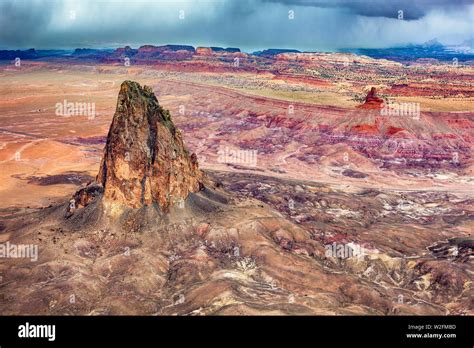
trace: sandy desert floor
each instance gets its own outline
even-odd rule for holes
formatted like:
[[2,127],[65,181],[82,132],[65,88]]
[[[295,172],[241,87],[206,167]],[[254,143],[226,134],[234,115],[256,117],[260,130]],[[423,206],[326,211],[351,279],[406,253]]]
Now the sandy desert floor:
[[[469,195],[473,187],[470,158],[463,171],[448,168],[428,173],[403,173],[395,169],[380,170],[380,164],[362,155],[348,143],[328,144],[320,141],[318,136],[310,134],[316,125],[337,123],[342,124],[355,115],[359,123],[370,122],[373,115],[356,113],[354,109],[358,102],[349,100],[345,93],[336,93],[332,88],[322,100],[317,92],[312,100],[292,94],[293,101],[281,99],[277,90],[265,89],[251,90],[251,82],[243,88],[234,86],[236,79],[252,80],[247,75],[222,77],[222,74],[169,72],[145,67],[70,66],[41,63],[33,63],[17,70],[3,66],[0,84],[0,118],[1,208],[16,207],[35,207],[47,205],[95,176],[109,124],[115,108],[115,96],[122,80],[131,79],[152,86],[162,105],[171,111],[174,121],[183,132],[187,146],[199,155],[201,166],[208,169],[256,172],[284,178],[294,178],[322,182],[346,189],[353,187],[375,187],[406,190],[421,189],[448,191]],[[468,98],[461,102],[446,98],[441,101],[433,99],[438,111],[456,104],[456,112],[431,114],[422,110],[421,117],[427,119],[426,123],[455,117],[474,121],[473,101]],[[93,118],[86,116],[57,116],[55,104],[66,102],[82,102],[95,103],[95,114]],[[257,151],[256,163],[223,163],[219,159],[219,150],[232,149],[252,149]],[[341,174],[346,168],[365,173],[366,178],[353,178]],[[260,81],[278,85],[283,82],[259,76]],[[437,129],[427,131],[433,133],[443,131],[444,124]],[[472,128],[462,130],[472,136]]]
[[[392,95],[394,101],[421,103],[420,120],[380,117],[377,111],[356,109],[362,103],[353,96],[364,97],[370,82],[339,76],[337,81],[309,82],[298,78],[249,73],[187,72],[148,66],[86,65],[37,62],[23,64],[20,69],[6,65],[0,67],[0,243],[14,237],[11,221],[63,203],[81,186],[93,180],[97,173],[120,85],[125,80],[133,80],[152,87],[161,105],[169,110],[189,149],[198,155],[200,167],[226,188],[252,200],[243,210],[262,230],[249,226],[242,242],[243,257],[234,260],[228,251],[216,250],[206,244],[207,265],[222,257],[234,273],[213,273],[213,266],[206,270],[214,274],[206,284],[196,287],[191,278],[180,283],[178,279],[167,288],[168,304],[164,299],[158,308],[138,298],[128,304],[109,297],[110,307],[65,308],[48,304],[50,312],[38,305],[42,293],[38,290],[23,307],[8,306],[10,312],[90,314],[142,313],[155,314],[369,314],[472,314],[472,244],[474,191],[472,140],[474,125],[474,103],[472,95],[436,97],[435,83],[417,75],[408,91]],[[323,245],[337,241],[361,243],[371,249],[370,262],[325,262]],[[56,104],[64,102],[94,103],[95,115],[58,116]],[[157,259],[157,264],[179,277],[179,266]],[[260,253],[269,261],[259,270],[250,257]],[[178,293],[185,293],[190,302],[180,306],[172,306]],[[36,236],[52,247],[52,232],[42,225],[43,238]],[[254,199],[261,201],[276,213],[269,214],[260,211]],[[298,284],[303,278],[292,274],[297,268],[309,275],[305,284]],[[84,249],[101,242],[95,237],[86,236]],[[424,157],[415,151],[427,145],[433,157]],[[184,255],[198,244],[198,240],[183,244]],[[61,271],[52,266],[53,254],[44,256],[52,273]],[[261,239],[266,251],[258,251],[251,238]],[[103,259],[101,272],[118,260]],[[63,250],[72,250],[78,246],[66,239]],[[400,306],[396,300],[401,294],[411,300]],[[221,160],[222,152],[234,152],[231,159]],[[143,283],[138,291],[151,291],[151,284]],[[82,282],[80,278],[69,279],[69,287]],[[314,284],[322,280],[332,280],[314,290]],[[189,265],[203,255],[193,252]],[[235,216],[225,226],[230,227],[239,220]],[[272,273],[271,260],[281,269]],[[474,76],[471,69],[457,76]],[[69,261],[78,263],[83,256],[79,255]],[[399,136],[387,137],[395,129]],[[420,87],[422,80],[430,94]],[[462,252],[451,254],[453,246]],[[333,132],[320,131],[329,126]],[[288,296],[294,296],[289,307]],[[257,301],[268,298],[264,304]]]

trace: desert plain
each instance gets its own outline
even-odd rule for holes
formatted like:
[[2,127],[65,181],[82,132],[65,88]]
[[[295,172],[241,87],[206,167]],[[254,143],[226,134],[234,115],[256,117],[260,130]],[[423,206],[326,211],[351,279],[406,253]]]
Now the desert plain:
[[[22,238],[48,250],[59,249],[74,255],[71,274],[58,265],[61,259],[45,252],[35,267],[9,260],[0,264],[0,298],[7,313],[92,314],[473,314],[473,190],[474,66],[467,64],[454,65],[448,62],[415,62],[408,64],[350,54],[284,53],[269,57],[255,57],[241,53],[216,54],[203,48],[191,56],[136,60],[129,65],[114,56],[101,61],[67,58],[22,61],[20,66],[4,61],[0,67],[0,243],[15,239],[17,223],[64,204],[79,189],[96,178],[122,81],[132,80],[152,88],[161,106],[170,111],[174,124],[180,130],[187,148],[197,156],[201,170],[222,190],[232,192],[237,208],[222,208],[230,213],[221,219],[212,215],[182,220],[192,237],[179,235],[175,251],[151,267],[158,267],[160,295],[153,301],[153,272],[143,265],[147,258],[135,256],[133,270],[118,266],[119,275],[103,270],[118,261],[101,252],[91,253],[83,250],[105,247],[111,237],[94,235],[79,245],[71,242],[67,232],[54,230],[39,235],[33,230]],[[79,277],[80,261],[96,263],[104,278],[91,285]],[[348,257],[327,246],[344,245],[365,249],[364,257]],[[82,103],[94,111],[68,115],[60,105]],[[146,268],[146,282],[121,279],[129,272],[138,280],[139,267]],[[28,284],[29,272],[41,278],[18,292],[19,284]],[[79,301],[68,306],[68,294],[75,291]],[[373,87],[381,104],[367,100]],[[140,254],[147,245],[129,243]],[[217,218],[225,232],[213,230]],[[225,249],[210,244],[213,239],[218,245],[223,237]],[[231,237],[233,227],[241,231],[238,238]],[[96,296],[81,304],[91,290]],[[56,280],[64,276],[70,281],[59,284]],[[89,290],[73,290],[86,283]],[[152,236],[145,236],[146,243],[154,244]],[[407,105],[409,112],[400,112]]]

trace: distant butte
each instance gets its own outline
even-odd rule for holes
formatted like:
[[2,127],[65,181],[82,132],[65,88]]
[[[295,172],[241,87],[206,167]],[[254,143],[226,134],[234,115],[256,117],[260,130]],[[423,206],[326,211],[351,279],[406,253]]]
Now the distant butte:
[[364,104],[358,106],[358,108],[367,109],[381,109],[383,106],[384,100],[376,96],[376,88],[374,87],[373,86],[366,96]]

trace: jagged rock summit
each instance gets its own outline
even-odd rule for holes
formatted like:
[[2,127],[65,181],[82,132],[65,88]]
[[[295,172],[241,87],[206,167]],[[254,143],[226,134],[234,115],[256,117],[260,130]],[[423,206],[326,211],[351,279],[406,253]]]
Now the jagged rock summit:
[[123,81],[118,97],[116,109],[108,135],[103,157],[97,177],[97,181],[104,188],[103,199],[105,203],[135,208],[156,203],[161,210],[167,210],[170,205],[176,204],[185,199],[190,192],[198,192],[202,186],[202,174],[198,167],[196,154],[189,154],[184,145],[180,131],[173,124],[169,111],[162,108],[159,103],[151,88],[147,86],[141,87],[137,82],[129,81]]
[[122,211],[127,208],[140,208],[146,206],[153,206],[164,212],[169,211],[170,206],[182,203],[190,193],[200,191],[204,187],[202,181],[203,175],[198,167],[197,156],[188,152],[184,145],[180,131],[173,124],[169,111],[161,107],[151,88],[147,86],[141,87],[137,82],[127,81],[122,83],[118,97],[116,109],[108,134],[103,156],[95,182],[80,190],[75,194],[68,209],[68,215],[74,214],[74,210],[88,205],[99,197],[109,212]]
[[358,106],[358,108],[367,109],[381,109],[383,106],[384,101],[383,99],[378,97],[377,95],[377,91],[375,87],[372,87],[371,89],[366,96],[364,104]]

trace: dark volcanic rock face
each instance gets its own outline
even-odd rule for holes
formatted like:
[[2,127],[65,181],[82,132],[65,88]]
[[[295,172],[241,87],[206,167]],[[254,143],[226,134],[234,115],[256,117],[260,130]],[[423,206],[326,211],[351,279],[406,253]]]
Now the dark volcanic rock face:
[[115,114],[107,137],[107,141],[97,180],[104,188],[104,203],[133,208],[137,208],[155,203],[165,212],[170,205],[178,203],[187,197],[190,192],[196,192],[200,190],[202,174],[198,168],[197,157],[188,153],[184,146],[180,132],[175,127],[171,119],[169,112],[161,107],[151,88],[146,86],[142,88],[137,82],[125,81],[121,85]]

